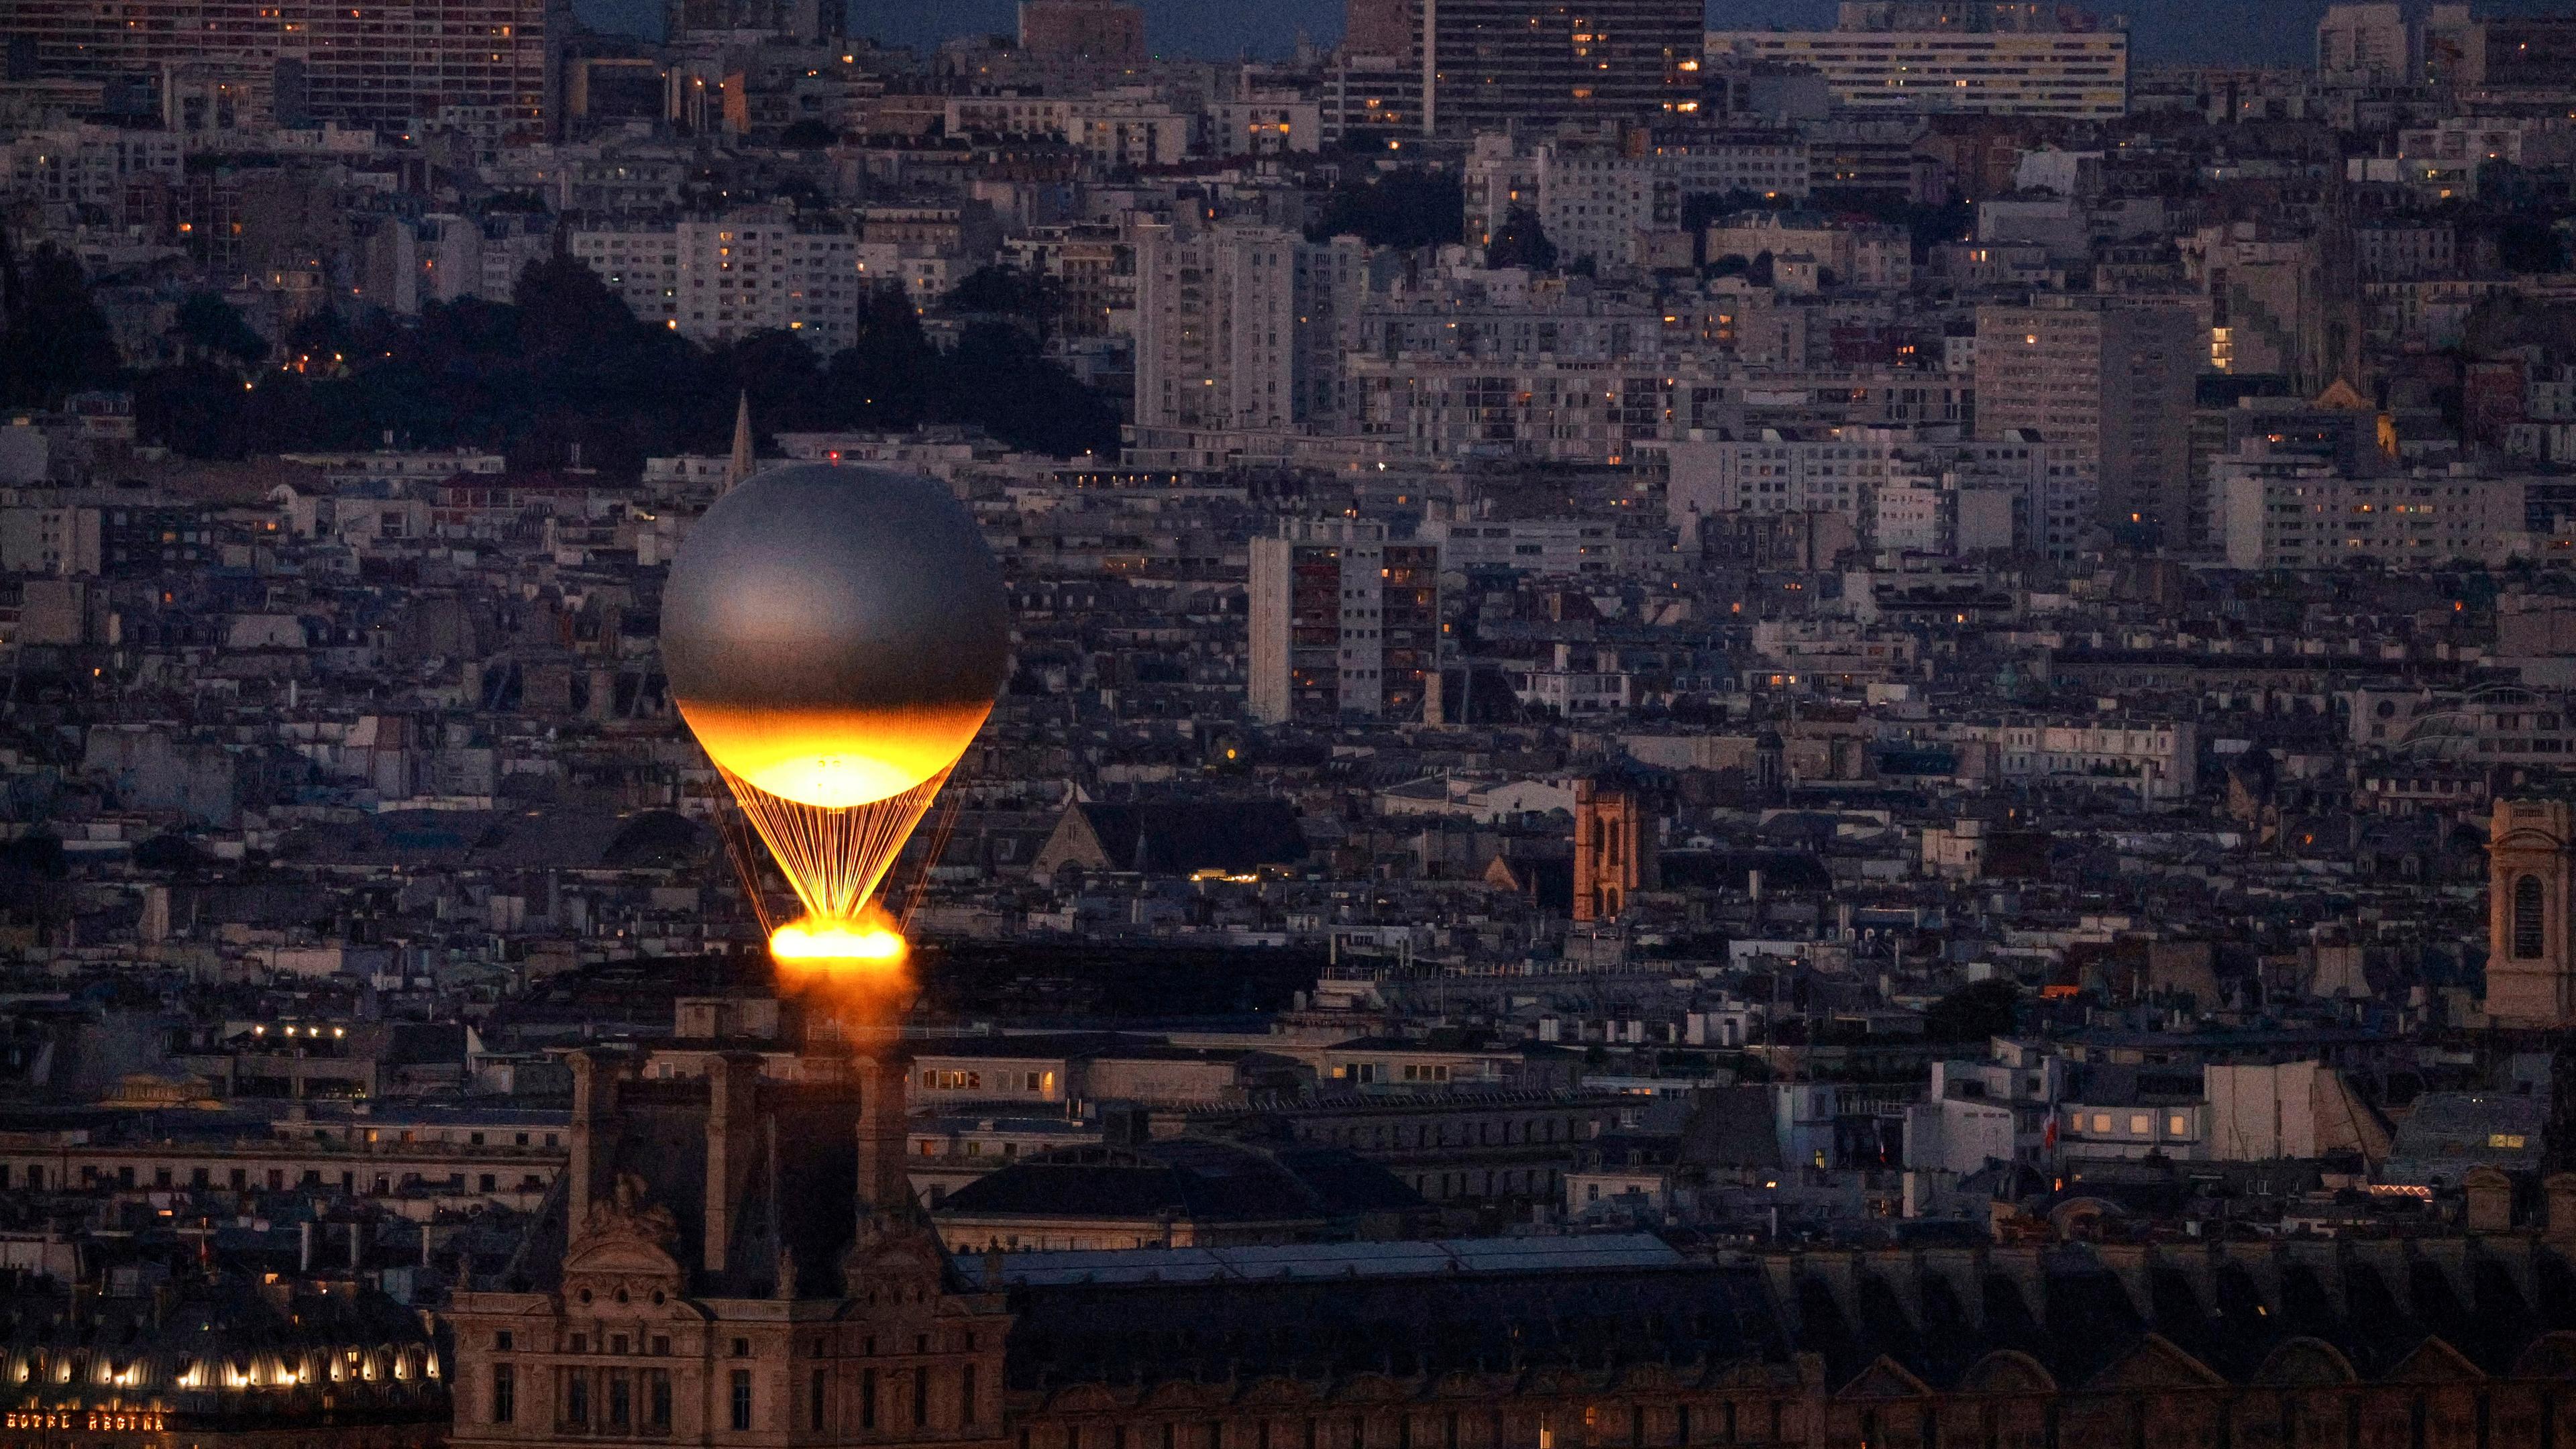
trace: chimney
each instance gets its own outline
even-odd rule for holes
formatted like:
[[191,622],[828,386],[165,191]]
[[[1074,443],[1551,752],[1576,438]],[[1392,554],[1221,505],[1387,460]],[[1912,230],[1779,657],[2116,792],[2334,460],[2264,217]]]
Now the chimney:
[[574,1081],[570,1131],[568,1234],[578,1234],[586,1221],[594,1197],[607,1191],[607,1177],[612,1161],[618,1098],[618,1082],[614,1061],[605,1054],[583,1049],[569,1054],[568,1063]]
[[855,1059],[862,1096],[858,1126],[858,1186],[864,1212],[899,1216],[908,1213],[914,1201],[904,1163],[907,1134],[906,1089],[909,1065],[890,1044],[886,1058],[860,1056]]
[[725,1052],[710,1059],[707,1070],[708,1100],[703,1262],[708,1272],[724,1272],[737,1210],[741,1207],[749,1170],[757,1152],[756,1125],[757,1091],[761,1059],[754,1053]]

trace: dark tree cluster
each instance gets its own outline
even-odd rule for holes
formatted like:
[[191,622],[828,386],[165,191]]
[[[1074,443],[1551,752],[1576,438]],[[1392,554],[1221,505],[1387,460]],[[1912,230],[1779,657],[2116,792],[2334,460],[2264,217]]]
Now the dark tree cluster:
[[1345,234],[1357,235],[1374,247],[1422,248],[1460,242],[1464,234],[1464,190],[1457,174],[1404,167],[1365,181],[1343,183],[1331,193],[1320,219],[1308,228],[1308,239],[1318,241]]
[[75,392],[114,385],[119,375],[118,356],[108,323],[90,296],[80,264],[73,255],[48,243],[21,257],[0,232],[0,407],[51,407]]
[[278,451],[375,447],[389,434],[407,446],[495,448],[525,467],[580,458],[609,472],[638,470],[646,457],[723,448],[729,438],[737,395],[747,394],[764,430],[903,429],[926,424],[978,426],[1010,445],[1065,456],[1116,448],[1118,420],[1112,405],[1044,355],[1034,335],[1009,321],[966,321],[952,349],[933,347],[908,299],[889,290],[866,302],[857,345],[825,359],[793,332],[775,331],[706,347],[642,322],[589,268],[566,256],[531,264],[507,304],[472,299],[425,306],[417,319],[321,312],[296,325],[279,355],[216,294],[196,293],[177,312],[184,362],[120,376],[111,339],[72,259],[48,250],[8,268],[0,383],[10,404],[46,404],[80,388],[123,385],[133,389],[140,435],[193,457],[233,458]]

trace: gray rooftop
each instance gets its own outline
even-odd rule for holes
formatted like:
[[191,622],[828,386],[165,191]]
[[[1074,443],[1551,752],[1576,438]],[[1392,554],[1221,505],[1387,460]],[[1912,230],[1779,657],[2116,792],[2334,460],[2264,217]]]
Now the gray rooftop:
[[1047,1286],[1072,1283],[1195,1282],[1409,1277],[1445,1274],[1494,1274],[1680,1266],[1683,1256],[1654,1235],[1639,1233],[1573,1237],[1496,1238],[1233,1247],[1027,1252],[999,1256],[1000,1284],[993,1282],[987,1258],[964,1254],[956,1262],[970,1280],[983,1286]]

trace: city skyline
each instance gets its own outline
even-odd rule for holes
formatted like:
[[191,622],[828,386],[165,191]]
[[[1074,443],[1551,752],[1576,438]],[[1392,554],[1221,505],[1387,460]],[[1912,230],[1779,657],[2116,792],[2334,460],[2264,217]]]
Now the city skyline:
[[[2140,59],[2150,63],[2293,63],[2308,59],[2315,21],[2333,0],[2303,0],[2290,12],[2197,0],[2139,0],[2108,9],[2127,18]],[[1286,56],[1301,30],[1318,46],[1335,43],[1344,25],[1343,0],[1299,0],[1249,10],[1206,6],[1187,0],[1143,0],[1150,42],[1158,52],[1224,60],[1249,49],[1263,59]],[[943,0],[931,6],[895,6],[883,0],[846,0],[849,32],[897,44],[924,46],[964,34],[1009,34],[1016,24],[1013,0]],[[1823,29],[1832,26],[1840,0],[1708,0],[1709,29]],[[662,7],[658,0],[578,0],[577,13],[589,24],[618,32],[651,35],[660,31]],[[2546,14],[2558,8],[2547,0],[2492,0],[2479,10],[2500,14]]]
[[2132,15],[2015,0],[1858,0],[1791,30],[1688,0],[1361,0],[1349,44],[1284,47],[1311,11],[1082,0],[860,14],[936,45],[854,39],[829,0],[667,0],[661,39],[581,31],[557,0],[21,0],[0,15],[0,1449],[2555,1449],[2576,1444],[2576,19],[2360,0],[2181,35],[2181,0]]

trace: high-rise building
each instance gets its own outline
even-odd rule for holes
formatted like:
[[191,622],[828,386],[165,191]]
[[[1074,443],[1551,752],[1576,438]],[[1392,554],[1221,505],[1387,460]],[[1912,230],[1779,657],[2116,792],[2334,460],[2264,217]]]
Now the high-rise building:
[[1446,136],[1591,118],[1649,121],[1699,110],[1705,14],[1701,0],[1413,0],[1407,11],[1409,54],[1421,74],[1421,134]]
[[1140,63],[1147,58],[1144,15],[1140,7],[1111,0],[1022,0],[1018,12],[1018,34],[1020,49],[1034,58],[1057,60],[1077,59],[1125,64]]
[[1710,31],[1705,39],[1710,58],[1732,62],[1810,68],[1821,75],[1837,107],[1857,112],[1959,112],[2108,119],[2125,115],[2128,102],[2128,38],[2125,31],[2072,7],[2020,4],[1942,5],[1880,2],[1844,4],[1839,25],[1832,31]]
[[2281,375],[2294,395],[2313,396],[2335,382],[2360,376],[2360,290],[2354,248],[2342,233],[2286,234],[2241,220],[2203,229],[2183,242],[2190,270],[2203,285],[2210,304],[2210,368],[2223,373]]
[[1249,588],[1250,618],[1248,702],[1254,717],[1265,722],[1335,719],[1347,715],[1402,719],[1421,710],[1428,681],[1437,669],[1440,628],[1438,593],[1439,549],[1432,543],[1390,541],[1381,522],[1335,519],[1288,522],[1279,534],[1251,542]]
[[2382,1],[2377,3],[2330,5],[2318,23],[2316,34],[2316,68],[2322,77],[2343,81],[2390,85],[2410,83],[2416,72],[2412,57],[2410,28],[2400,6]]
[[2460,85],[2495,90],[2524,89],[2548,92],[2563,89],[2572,68],[2576,68],[2576,16],[2562,15],[2547,16],[2494,16],[2475,20],[2467,26],[2464,62],[2451,77]]
[[275,114],[281,123],[322,122],[397,131],[417,121],[468,121],[503,138],[537,139],[558,115],[552,52],[571,24],[567,0],[391,0],[354,6],[305,0],[143,0],[105,7],[89,0],[12,0],[0,27],[34,51],[37,76],[108,80],[124,76],[156,77],[169,68],[206,64],[275,83]]
[[1340,48],[1348,55],[1401,56],[1410,53],[1412,28],[1412,0],[1345,0],[1345,29]]
[[1978,435],[1992,440],[2019,429],[2067,454],[2050,462],[2029,521],[2031,546],[2056,557],[2070,554],[2089,525],[2179,527],[2191,511],[2189,440],[2198,361],[2207,348],[2197,315],[2188,307],[2088,297],[2048,297],[2028,305],[1980,308],[1975,352]]
[[844,21],[841,0],[665,0],[665,35],[672,43],[700,40],[766,39],[794,43],[817,43],[843,33]]
[[1286,430],[1342,416],[1341,337],[1373,284],[1369,249],[1354,236],[1312,244],[1295,231],[1253,224],[1226,223],[1196,228],[1155,225],[1137,229],[1137,424],[1142,427],[1212,430]]

